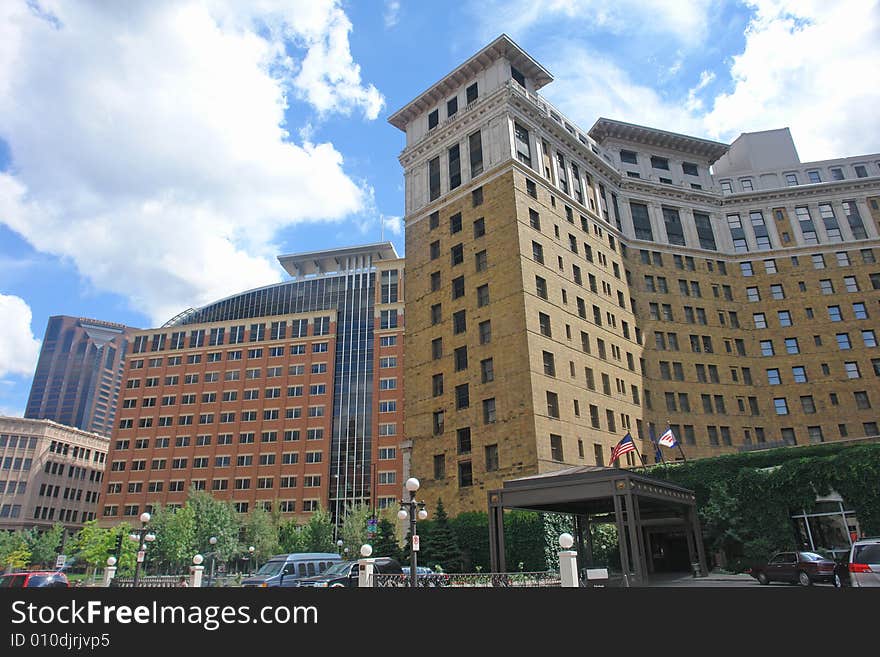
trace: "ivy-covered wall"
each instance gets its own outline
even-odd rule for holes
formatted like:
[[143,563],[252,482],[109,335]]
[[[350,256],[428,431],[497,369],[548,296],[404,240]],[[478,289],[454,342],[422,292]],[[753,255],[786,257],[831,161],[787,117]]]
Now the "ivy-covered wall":
[[[856,512],[862,531],[867,535],[880,535],[880,444],[827,443],[819,445],[761,451],[651,467],[646,470],[647,475],[667,480],[695,491],[703,531],[708,549],[725,553],[729,566],[737,570],[765,560],[775,551],[796,548],[791,510],[814,509],[817,497],[835,491],[843,497],[848,508]],[[563,531],[573,532],[572,518],[562,515],[512,511],[505,514],[505,553],[508,570],[536,571],[557,567],[558,537]],[[486,512],[470,512],[448,519],[461,553],[462,571],[489,570],[488,518]],[[616,529],[612,524],[592,526],[594,565],[620,569]],[[432,520],[418,523],[426,562],[430,563]]]
[[765,560],[773,551],[796,548],[791,513],[794,509],[810,511],[815,507],[817,497],[836,491],[844,498],[846,506],[856,512],[862,532],[868,535],[880,535],[880,444],[829,444],[797,448],[786,448],[703,459],[682,464],[652,466],[646,473],[694,490],[707,544],[711,549],[724,551],[735,570]]

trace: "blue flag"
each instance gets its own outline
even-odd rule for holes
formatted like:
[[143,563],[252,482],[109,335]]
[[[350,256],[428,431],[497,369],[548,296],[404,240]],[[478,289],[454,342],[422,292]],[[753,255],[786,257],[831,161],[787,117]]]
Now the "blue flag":
[[649,437],[655,448],[655,463],[661,462],[662,458],[662,453],[660,447],[657,442],[654,431],[653,426],[649,426]]

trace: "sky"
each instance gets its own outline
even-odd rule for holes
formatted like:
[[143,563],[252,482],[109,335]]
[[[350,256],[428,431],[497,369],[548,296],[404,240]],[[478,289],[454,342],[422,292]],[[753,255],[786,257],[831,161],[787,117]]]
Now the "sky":
[[0,4],[0,318],[0,414],[22,415],[48,317],[61,314],[88,317],[145,328],[160,325],[178,313],[240,291],[284,280],[276,255],[390,239],[403,255],[403,176],[397,159],[405,140],[386,118],[502,33],[506,33],[555,76],[541,93],[585,131],[601,116],[729,142],[742,132],[790,127],[802,162],[880,152],[880,67],[880,3],[869,0],[750,0],[743,2],[640,0],[465,0],[440,4],[401,0],[157,0],[114,3],[85,0],[6,0]]

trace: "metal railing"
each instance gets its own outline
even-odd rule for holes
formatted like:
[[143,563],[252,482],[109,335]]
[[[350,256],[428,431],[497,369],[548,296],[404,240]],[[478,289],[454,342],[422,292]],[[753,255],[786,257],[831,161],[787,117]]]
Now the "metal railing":
[[[546,571],[544,572],[485,573],[459,573],[449,574],[443,573],[419,575],[417,584],[418,588],[500,588],[533,587],[560,587],[561,579],[558,572]],[[384,574],[373,574],[373,588],[403,588],[410,587],[410,575]]]
[[[138,588],[175,587],[179,585],[182,575],[160,575],[158,576],[140,576],[138,583]],[[133,578],[121,577],[117,577],[111,580],[110,586],[120,588],[133,588],[134,584]],[[189,577],[184,576],[189,582]]]

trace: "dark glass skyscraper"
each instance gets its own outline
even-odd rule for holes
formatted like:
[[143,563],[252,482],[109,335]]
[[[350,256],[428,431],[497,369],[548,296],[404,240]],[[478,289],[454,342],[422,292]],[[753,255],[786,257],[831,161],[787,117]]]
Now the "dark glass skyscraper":
[[112,432],[125,356],[131,334],[136,330],[124,325],[91,319],[66,316],[52,316],[49,320],[24,417],[32,419],[46,419],[109,437]]

